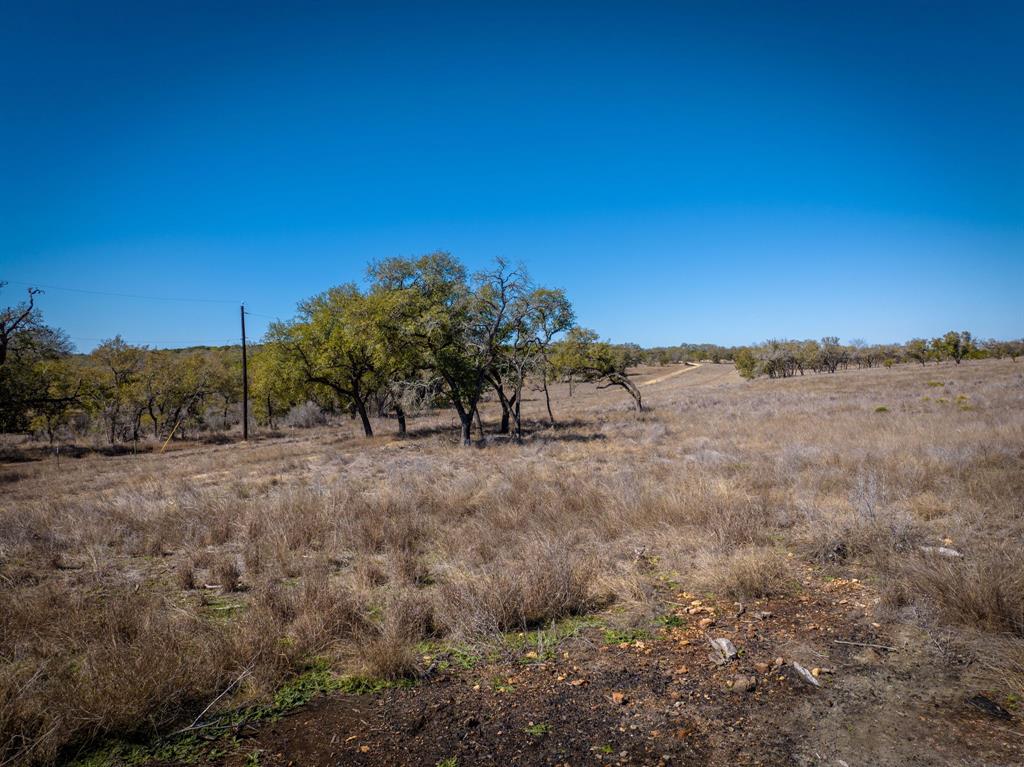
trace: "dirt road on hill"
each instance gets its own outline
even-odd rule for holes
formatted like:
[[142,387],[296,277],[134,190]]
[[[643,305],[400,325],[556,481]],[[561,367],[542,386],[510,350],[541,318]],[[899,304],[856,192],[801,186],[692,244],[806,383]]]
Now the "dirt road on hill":
[[702,363],[686,363],[686,367],[638,384],[640,386],[650,386],[676,377],[692,370],[702,367]]

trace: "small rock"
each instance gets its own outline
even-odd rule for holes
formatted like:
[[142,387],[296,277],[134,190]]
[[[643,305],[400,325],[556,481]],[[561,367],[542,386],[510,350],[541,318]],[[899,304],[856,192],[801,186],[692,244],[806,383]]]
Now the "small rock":
[[819,677],[821,673],[821,669],[817,667],[815,667],[811,669],[811,673],[815,678]]
[[801,665],[793,660],[792,665],[793,669],[797,672],[798,676],[806,683],[812,686],[819,687],[822,685],[813,674]]
[[754,664],[755,670],[760,674],[766,674],[770,668],[769,664],[763,662],[759,662]]
[[707,628],[715,624],[715,620],[712,618],[703,618],[698,622],[698,626],[703,629]]
[[770,611],[759,611],[753,614],[760,620],[766,620],[772,617],[773,613]]
[[920,550],[924,553],[929,554],[933,554],[947,558],[955,559],[956,558],[962,558],[963,554],[958,550],[944,546],[932,547],[934,546],[919,546]]
[[709,655],[710,659],[718,665],[721,665],[736,658],[738,653],[732,642],[726,638],[717,638],[713,639],[709,637],[709,642],[711,645],[713,652]]
[[757,680],[755,676],[739,675],[732,682],[731,688],[733,692],[746,693],[753,691],[757,685]]
[[776,667],[780,667],[785,664],[784,663],[784,659],[780,656],[775,659],[774,664]]
[[627,702],[627,698],[624,693],[616,691],[611,693],[612,702],[618,705],[623,705]]

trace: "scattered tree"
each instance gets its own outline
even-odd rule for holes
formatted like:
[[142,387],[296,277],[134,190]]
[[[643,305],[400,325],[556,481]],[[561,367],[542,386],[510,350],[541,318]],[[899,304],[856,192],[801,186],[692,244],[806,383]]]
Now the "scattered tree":
[[600,341],[596,332],[585,328],[573,327],[552,355],[552,364],[562,375],[573,376],[578,380],[596,383],[600,389],[616,385],[624,389],[633,399],[637,412],[641,412],[643,408],[641,392],[629,377],[627,369],[640,361],[640,349],[632,345],[614,345],[606,341]]

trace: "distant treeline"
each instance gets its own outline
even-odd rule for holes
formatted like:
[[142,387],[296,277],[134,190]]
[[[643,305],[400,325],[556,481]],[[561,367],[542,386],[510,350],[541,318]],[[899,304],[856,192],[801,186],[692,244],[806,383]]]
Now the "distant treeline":
[[[556,423],[547,386],[556,381],[621,387],[642,410],[641,393],[626,371],[634,366],[704,362],[734,364],[743,376],[780,378],[845,369],[995,357],[1017,357],[1024,353],[1024,341],[978,341],[967,331],[897,344],[870,345],[856,340],[844,345],[835,337],[804,341],[772,340],[754,346],[726,347],[707,343],[645,349],[633,344],[613,344],[576,325],[572,306],[563,291],[535,286],[524,270],[499,261],[491,270],[472,275],[447,252],[410,259],[391,259],[369,265],[367,290],[346,283],[300,303],[294,319],[274,323],[249,356],[250,419],[271,429],[284,425],[315,425],[334,413],[359,418],[366,436],[372,436],[371,416],[393,420],[397,431],[404,434],[408,417],[436,407],[452,408],[460,419],[462,443],[469,444],[474,426],[483,433],[478,404],[488,398],[501,404],[501,421],[492,430],[518,438],[522,436],[521,401],[528,386],[544,394],[548,422]],[[128,344],[120,336],[104,341],[88,354],[75,354],[66,334],[45,324],[36,302],[39,291],[30,290],[26,301],[0,311],[0,430],[10,433],[33,433],[52,442],[86,437],[111,445],[203,435],[215,438],[241,422],[242,383],[241,356],[239,346],[160,350]]]
[[748,378],[764,375],[775,378],[788,377],[809,372],[830,372],[850,368],[890,367],[895,364],[916,362],[922,364],[952,360],[959,364],[963,359],[1008,358],[1015,360],[1024,354],[1024,340],[1003,341],[992,339],[980,341],[967,331],[951,331],[933,340],[917,338],[902,344],[869,344],[856,339],[842,345],[837,337],[825,337],[820,340],[769,340],[757,345],[727,347],[711,344],[681,344],[677,346],[642,349],[640,355],[645,365],[663,365],[690,362],[735,363],[741,374]]
[[933,339],[914,338],[902,344],[868,344],[857,339],[843,345],[837,337],[824,337],[820,341],[770,340],[758,345],[730,350],[729,356],[742,376],[746,378],[765,376],[772,378],[785,378],[808,373],[832,373],[852,367],[857,368],[889,367],[904,363],[917,363],[921,365],[951,360],[959,365],[965,359],[1001,358],[1008,357],[1015,361],[1024,351],[1024,340],[1001,341],[993,339],[979,341],[968,331],[949,331],[943,336]]

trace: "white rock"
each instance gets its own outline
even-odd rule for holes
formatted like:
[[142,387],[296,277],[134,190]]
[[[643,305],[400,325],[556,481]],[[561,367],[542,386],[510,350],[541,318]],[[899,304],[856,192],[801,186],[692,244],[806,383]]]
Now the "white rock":
[[930,554],[934,554],[948,558],[962,558],[963,554],[958,550],[943,546],[934,547],[932,546],[921,546],[920,550],[925,553]]
[[812,673],[795,661],[793,661],[792,666],[801,678],[806,683],[819,688],[821,685],[819,681]]
[[711,659],[717,663],[724,663],[733,660],[738,656],[738,652],[732,642],[726,638],[717,638],[713,639],[709,638],[709,642],[715,652],[711,655]]

